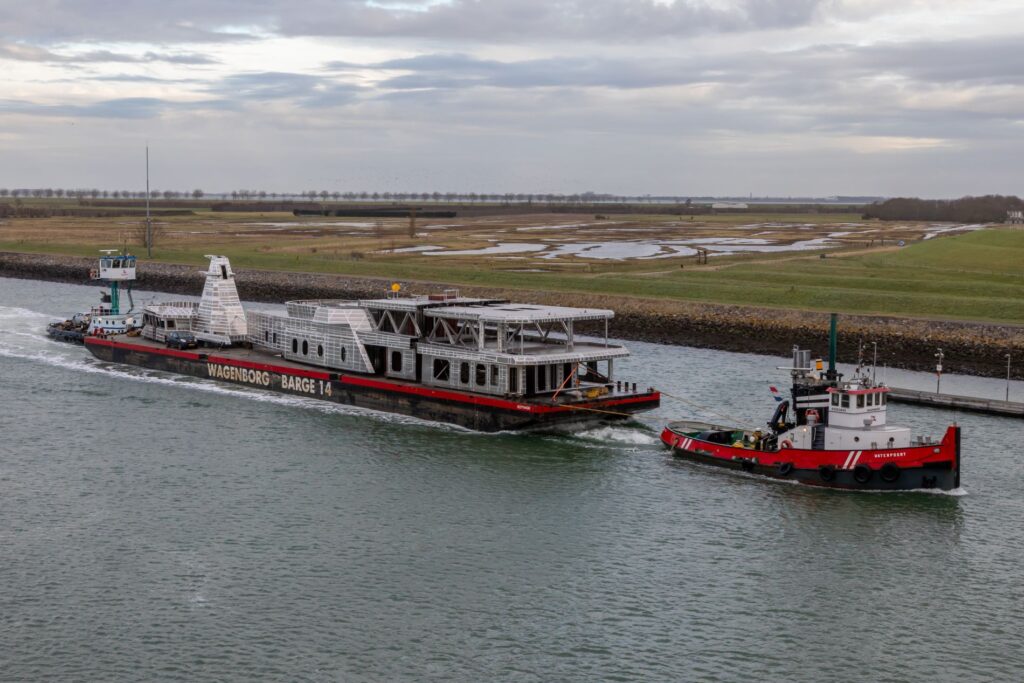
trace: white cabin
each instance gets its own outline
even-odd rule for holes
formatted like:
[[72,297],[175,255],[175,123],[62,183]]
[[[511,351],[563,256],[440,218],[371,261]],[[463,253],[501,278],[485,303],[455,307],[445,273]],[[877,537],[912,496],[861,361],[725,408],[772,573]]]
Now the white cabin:
[[855,378],[828,389],[829,403],[825,425],[819,423],[814,412],[808,412],[806,425],[801,425],[779,435],[779,443],[788,440],[798,449],[856,450],[905,448],[911,445],[911,433],[909,428],[887,425],[887,387],[873,384],[867,378]]

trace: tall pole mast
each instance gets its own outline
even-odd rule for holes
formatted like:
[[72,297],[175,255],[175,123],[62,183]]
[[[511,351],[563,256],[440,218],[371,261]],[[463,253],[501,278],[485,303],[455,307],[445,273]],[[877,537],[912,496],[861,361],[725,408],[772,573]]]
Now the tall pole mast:
[[152,228],[150,212],[150,195],[149,172],[149,164],[148,143],[145,150],[146,169],[146,236],[147,258],[152,258]]

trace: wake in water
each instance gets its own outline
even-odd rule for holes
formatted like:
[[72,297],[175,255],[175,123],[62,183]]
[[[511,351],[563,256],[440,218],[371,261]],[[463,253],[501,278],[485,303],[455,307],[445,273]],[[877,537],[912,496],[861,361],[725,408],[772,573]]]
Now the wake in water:
[[456,425],[431,421],[409,416],[382,412],[307,398],[226,385],[214,381],[174,375],[127,366],[113,366],[94,358],[81,348],[53,340],[45,336],[45,324],[53,318],[47,314],[16,307],[0,307],[0,357],[25,360],[68,370],[139,382],[164,385],[277,405],[315,410],[325,414],[368,417],[385,422],[415,426],[439,427],[453,431],[468,432],[472,431]]

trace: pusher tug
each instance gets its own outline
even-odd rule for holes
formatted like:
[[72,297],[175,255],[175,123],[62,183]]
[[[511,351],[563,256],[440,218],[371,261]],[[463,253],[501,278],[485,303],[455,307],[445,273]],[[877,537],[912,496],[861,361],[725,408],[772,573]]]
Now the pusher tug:
[[683,421],[670,423],[661,434],[662,443],[680,458],[819,487],[860,490],[910,490],[927,489],[950,490],[960,487],[960,427],[950,425],[941,439],[912,435],[910,429],[887,423],[887,387],[874,381],[861,367],[849,381],[835,370],[836,344],[836,316],[831,320],[829,367],[823,372],[820,358],[811,363],[810,352],[794,348],[792,399],[780,402],[765,431]]
[[[131,315],[134,305],[131,293],[131,287],[136,278],[137,259],[134,255],[110,249],[100,251],[105,255],[99,258],[98,267],[90,271],[90,279],[98,281],[109,288],[109,292],[101,292],[101,305],[93,307],[90,311],[76,314],[70,319],[54,322],[48,325],[47,334],[55,340],[83,345],[86,336],[98,334],[119,334],[129,332],[137,328],[136,318]],[[129,300],[129,310],[122,315],[120,308],[122,289]]]
[[[141,336],[104,333],[86,335],[85,347],[99,359],[461,425],[479,431],[573,429],[620,420],[659,406],[660,393],[613,379],[614,360],[630,355],[625,348],[608,342],[607,330],[613,311],[510,303],[502,300],[461,297],[456,289],[430,296],[403,296],[397,283],[384,298],[358,301],[312,300],[286,302],[286,313],[245,310],[240,302],[231,265],[225,256],[211,256],[201,300],[145,305]],[[589,322],[604,325],[604,340],[578,339],[575,325]]]

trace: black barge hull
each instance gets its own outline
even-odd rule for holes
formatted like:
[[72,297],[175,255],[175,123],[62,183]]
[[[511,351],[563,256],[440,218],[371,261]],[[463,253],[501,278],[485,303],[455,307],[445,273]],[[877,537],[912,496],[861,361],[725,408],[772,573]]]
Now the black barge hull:
[[245,386],[447,423],[485,432],[533,430],[538,431],[576,429],[630,419],[633,414],[657,408],[660,403],[660,394],[655,391],[615,395],[569,403],[532,400],[519,401],[470,393],[436,389],[419,384],[371,376],[333,373],[279,364],[281,359],[267,357],[257,362],[235,358],[215,350],[179,351],[148,344],[89,337],[84,345],[94,356],[101,360]]

